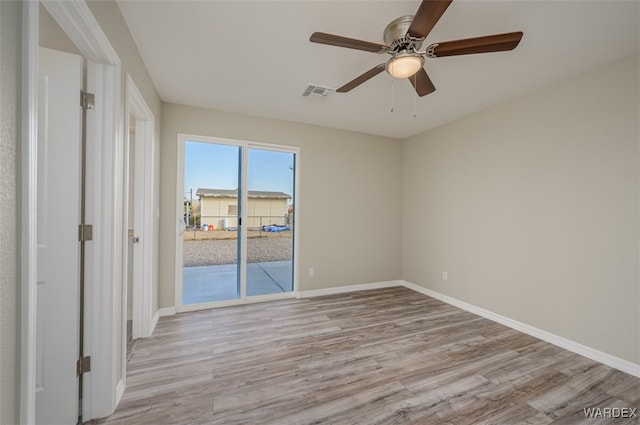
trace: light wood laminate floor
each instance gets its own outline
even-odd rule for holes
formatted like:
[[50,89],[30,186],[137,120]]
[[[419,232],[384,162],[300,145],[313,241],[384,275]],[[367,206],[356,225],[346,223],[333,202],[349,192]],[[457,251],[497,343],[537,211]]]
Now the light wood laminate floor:
[[367,424],[477,424],[496,425],[529,424],[638,424],[639,409],[634,418],[585,419],[585,408],[640,408],[640,379],[639,379],[405,288],[391,288],[307,299],[295,299],[188,313],[161,318],[152,337],[139,341],[128,365],[127,387],[117,411],[109,418],[95,424],[184,424],[259,425],[320,424],[344,425]]

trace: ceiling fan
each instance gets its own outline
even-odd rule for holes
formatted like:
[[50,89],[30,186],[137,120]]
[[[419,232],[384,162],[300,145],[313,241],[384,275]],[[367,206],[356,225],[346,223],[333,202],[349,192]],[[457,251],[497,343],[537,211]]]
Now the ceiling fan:
[[435,91],[435,87],[423,67],[425,58],[435,58],[439,57],[513,50],[518,45],[523,35],[522,31],[463,39],[429,44],[425,50],[420,50],[424,41],[453,0],[423,0],[414,16],[408,15],[400,17],[390,22],[384,30],[383,38],[386,45],[315,31],[310,38],[311,42],[378,53],[386,53],[392,56],[386,63],[379,64],[336,90],[341,93],[348,92],[385,70],[395,78],[408,78],[419,96],[424,96]]

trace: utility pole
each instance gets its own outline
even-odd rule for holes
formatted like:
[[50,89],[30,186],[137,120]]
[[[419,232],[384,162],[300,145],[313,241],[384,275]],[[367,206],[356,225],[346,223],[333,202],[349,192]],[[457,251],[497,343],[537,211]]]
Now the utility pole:
[[186,212],[186,223],[185,223],[187,227],[190,225],[191,207],[192,203],[192,189],[189,190],[190,194],[189,201],[187,205]]
[[[190,192],[190,201],[189,212],[191,215],[191,209],[193,206],[193,190],[191,187]],[[196,237],[196,221],[194,216],[193,234],[193,238],[195,241]]]

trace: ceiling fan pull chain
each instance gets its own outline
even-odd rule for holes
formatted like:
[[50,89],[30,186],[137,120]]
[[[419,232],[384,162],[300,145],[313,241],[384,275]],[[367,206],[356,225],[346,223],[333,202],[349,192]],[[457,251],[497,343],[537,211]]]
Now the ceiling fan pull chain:
[[[415,119],[417,116],[417,104],[418,94],[416,93],[414,97],[414,103],[413,118]],[[417,73],[413,75],[414,81],[414,86],[418,87],[417,86]]]
[[395,79],[392,79],[391,84],[391,105],[390,112],[394,113],[394,97],[395,83]]

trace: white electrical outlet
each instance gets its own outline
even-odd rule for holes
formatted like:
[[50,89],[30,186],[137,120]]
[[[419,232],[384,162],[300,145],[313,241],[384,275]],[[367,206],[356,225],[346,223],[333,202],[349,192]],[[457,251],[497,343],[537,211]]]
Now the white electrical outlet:
[[443,271],[442,274],[442,279],[445,281],[449,280],[448,279],[448,273],[447,271]]
[[313,277],[315,274],[315,269],[314,267],[310,267],[309,270],[308,275],[309,273],[309,277]]

